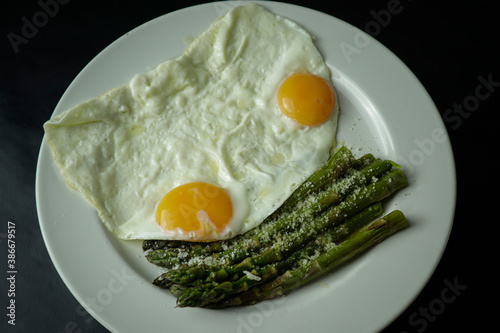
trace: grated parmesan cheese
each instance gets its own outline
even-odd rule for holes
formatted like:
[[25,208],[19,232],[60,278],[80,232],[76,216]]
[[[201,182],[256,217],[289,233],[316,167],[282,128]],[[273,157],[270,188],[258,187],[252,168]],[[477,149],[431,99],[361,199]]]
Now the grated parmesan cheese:
[[260,281],[261,279],[262,278],[258,276],[246,270],[245,269],[244,273],[247,277],[247,278],[251,280]]

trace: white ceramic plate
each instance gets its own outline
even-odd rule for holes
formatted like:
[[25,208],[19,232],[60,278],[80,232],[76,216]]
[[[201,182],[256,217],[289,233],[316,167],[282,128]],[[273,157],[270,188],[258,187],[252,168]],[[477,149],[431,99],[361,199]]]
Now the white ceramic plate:
[[[317,44],[332,70],[334,83],[339,95],[341,110],[338,138],[359,155],[368,152],[400,162],[408,175],[410,185],[385,204],[387,212],[395,208],[403,210],[409,219],[410,227],[393,236],[366,253],[322,279],[279,299],[262,303],[256,306],[218,311],[175,307],[175,298],[150,284],[160,271],[147,262],[141,251],[141,242],[118,241],[99,222],[96,212],[79,195],[68,188],[53,165],[53,159],[45,141],[41,144],[36,181],[36,198],[41,229],[47,248],[57,270],[68,287],[77,299],[100,323],[113,332],[189,331],[194,332],[306,332],[314,328],[314,332],[371,332],[381,330],[398,316],[420,292],[437,266],[447,242],[453,219],[456,189],[454,161],[447,134],[435,105],[417,79],[401,61],[377,41],[345,22],[322,13],[294,5],[272,2],[261,2],[265,7],[278,14],[296,21],[317,37]],[[68,88],[55,109],[56,114],[115,86],[126,84],[135,73],[146,72],[161,62],[179,56],[186,48],[185,40],[205,30],[213,20],[242,2],[235,1],[204,4],[167,14],[138,27],[109,46],[85,67]]]

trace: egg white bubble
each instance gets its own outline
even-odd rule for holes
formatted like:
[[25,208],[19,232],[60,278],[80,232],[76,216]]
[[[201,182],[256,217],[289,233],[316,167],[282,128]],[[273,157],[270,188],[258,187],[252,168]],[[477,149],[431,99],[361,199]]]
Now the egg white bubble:
[[237,7],[218,19],[204,32],[195,38],[180,57],[162,63],[148,72],[135,75],[128,84],[113,89],[55,116],[44,124],[46,138],[57,165],[69,186],[78,190],[95,208],[106,227],[121,239],[170,239],[203,240],[181,230],[167,231],[160,228],[154,217],[157,204],[169,190],[186,183],[201,181],[221,187],[227,191],[233,204],[233,217],[225,232],[213,235],[214,240],[228,238],[254,228],[283,203],[293,190],[328,159],[336,135],[338,110],[323,124],[313,127],[305,127],[284,116],[277,107],[276,94],[280,83],[293,72],[306,71],[322,77],[331,82],[329,70],[310,35],[294,22],[271,13],[261,6],[252,3]]

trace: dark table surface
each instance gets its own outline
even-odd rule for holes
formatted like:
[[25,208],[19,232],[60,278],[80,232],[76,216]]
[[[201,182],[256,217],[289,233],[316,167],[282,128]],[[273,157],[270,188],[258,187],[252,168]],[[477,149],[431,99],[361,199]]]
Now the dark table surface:
[[[498,30],[493,2],[484,0],[454,2],[415,0],[384,0],[380,1],[287,1],[330,14],[366,31],[371,28],[371,34],[393,52],[410,68],[430,94],[443,118],[451,140],[456,162],[458,190],[455,220],[447,247],[435,272],[421,293],[384,332],[443,332],[458,328],[474,327],[474,331],[486,331],[495,320],[489,301],[496,303],[496,284],[492,283],[493,252],[490,248],[494,219],[489,212],[494,197],[484,193],[488,185],[496,186],[493,139],[496,143],[494,111],[498,111],[500,91],[500,73],[498,69]],[[0,332],[106,332],[98,322],[81,311],[78,303],[61,280],[48,254],[39,228],[35,200],[35,172],[38,153],[43,136],[42,124],[49,119],[59,99],[74,78],[90,60],[114,40],[141,24],[171,11],[203,2],[199,1],[99,1],[57,0],[57,9],[53,0],[9,1],[1,10],[0,115],[0,205],[1,301]],[[16,224],[16,326],[7,324],[7,238],[9,221]],[[23,31],[29,37],[21,41],[13,39],[13,33],[22,36],[23,25],[44,8],[50,15],[38,17],[41,26],[35,31]],[[444,292],[451,285],[457,286],[456,296],[443,302]],[[384,17],[393,6],[399,10]],[[376,30],[373,22],[379,22]]]

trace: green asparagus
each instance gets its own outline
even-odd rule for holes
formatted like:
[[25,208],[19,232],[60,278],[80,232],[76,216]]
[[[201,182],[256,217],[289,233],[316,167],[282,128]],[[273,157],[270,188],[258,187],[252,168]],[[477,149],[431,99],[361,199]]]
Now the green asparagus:
[[407,221],[402,211],[396,210],[364,227],[346,240],[323,254],[294,270],[289,270],[282,275],[264,284],[255,286],[246,291],[229,298],[222,298],[219,302],[206,304],[209,308],[223,308],[232,306],[247,305],[254,304],[259,301],[270,299],[277,296],[283,295],[291,290],[295,289],[333,270],[334,268],[382,241],[396,232],[407,226]]
[[[302,263],[310,260],[344,240],[361,227],[383,214],[382,204],[378,202],[365,209],[338,227],[329,230],[283,260],[266,265],[245,269],[238,265],[232,267],[222,268],[218,271],[208,269],[204,272],[210,274],[202,276],[186,275],[177,276],[174,271],[167,272],[154,281],[155,285],[165,288],[169,288],[178,299],[177,305],[181,307],[190,306],[205,306],[210,303],[217,302],[236,293],[248,290],[252,286],[263,283],[282,274],[288,269],[296,268]],[[221,283],[217,282],[218,276],[227,274],[231,269],[233,277]],[[196,270],[195,274],[201,272]]]
[[229,240],[205,243],[155,240],[142,242],[144,251],[149,251],[146,256],[151,263],[168,268],[166,272],[153,281],[155,285],[169,290],[176,297],[179,308],[189,306],[219,308],[250,304],[282,294],[304,284],[378,242],[406,225],[406,220],[402,212],[396,211],[374,222],[370,222],[382,214],[382,200],[408,184],[404,174],[397,164],[390,161],[376,159],[371,153],[356,159],[346,147],[342,147],[333,154],[328,162],[299,187],[282,206],[259,226],[246,233]]

